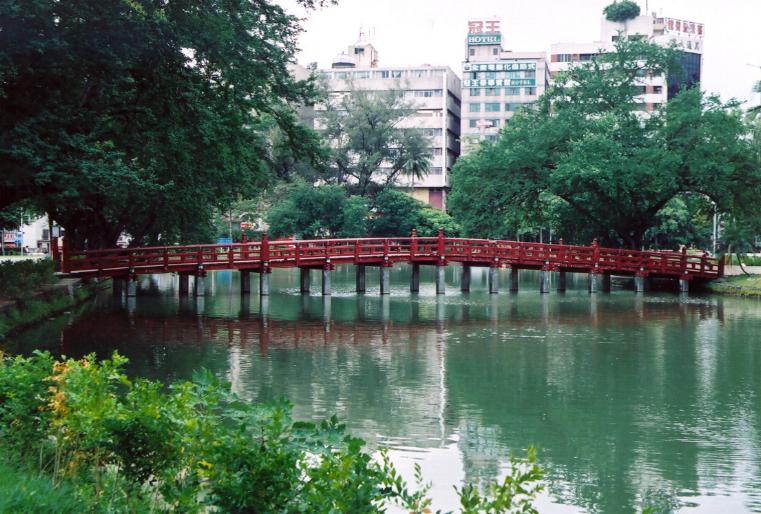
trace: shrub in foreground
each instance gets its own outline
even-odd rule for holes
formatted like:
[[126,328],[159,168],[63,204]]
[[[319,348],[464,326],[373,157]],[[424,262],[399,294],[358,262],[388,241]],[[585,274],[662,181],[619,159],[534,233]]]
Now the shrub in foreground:
[[[418,467],[416,492],[400,477],[384,452],[376,459],[364,451],[364,442],[347,434],[335,418],[316,424],[292,421],[287,401],[258,406],[243,401],[208,371],[198,372],[192,382],[177,382],[167,387],[156,381],[131,380],[121,371],[127,359],[117,355],[98,363],[92,355],[79,359],[56,360],[45,352],[26,357],[0,357],[0,465],[16,471],[5,474],[5,489],[14,492],[14,505],[25,505],[28,510],[38,510],[50,495],[38,499],[9,483],[34,478],[35,491],[54,490],[66,500],[58,503],[60,512],[89,510],[95,512],[381,512],[392,502],[411,512],[427,512],[431,502]],[[532,451],[527,461],[515,462],[503,482],[487,486],[481,493],[471,485],[459,490],[463,512],[535,512],[530,503],[540,486],[541,474]]]

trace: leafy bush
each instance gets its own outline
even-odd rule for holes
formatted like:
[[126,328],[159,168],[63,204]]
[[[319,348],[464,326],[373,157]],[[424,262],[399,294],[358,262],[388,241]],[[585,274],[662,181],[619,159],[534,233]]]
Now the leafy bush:
[[615,22],[623,22],[635,18],[640,15],[640,8],[638,4],[631,0],[622,0],[618,1],[615,1],[604,8],[603,12],[607,20]]
[[0,298],[11,299],[21,297],[30,291],[34,291],[42,285],[49,284],[54,282],[53,267],[53,262],[49,260],[24,260],[20,261],[12,261],[0,262]]
[[448,236],[457,236],[460,232],[460,227],[449,214],[431,207],[398,190],[386,189],[376,196],[376,205],[377,213],[371,224],[371,233],[376,236],[408,236],[414,227],[419,236],[431,237],[436,235],[439,229],[443,228]]
[[[0,505],[11,505],[22,511],[50,510],[29,495],[60,485],[59,494],[67,494],[59,512],[78,510],[97,512],[305,512],[342,513],[381,512],[391,502],[409,511],[422,512],[430,506],[429,485],[423,484],[420,469],[416,468],[416,491],[411,491],[384,453],[376,460],[364,451],[364,441],[349,436],[335,418],[317,424],[292,422],[290,405],[284,401],[256,406],[242,401],[208,371],[197,372],[193,381],[164,385],[153,381],[128,379],[121,370],[127,359],[116,354],[98,364],[92,354],[80,360],[55,360],[47,353],[37,353],[28,358],[0,356],[0,459],[13,469],[3,475],[21,481],[32,472],[16,462],[39,462],[38,479],[26,488],[12,488]],[[533,512],[531,503],[541,477],[532,452],[528,461],[515,463],[505,482],[488,486],[484,495],[469,485],[460,490],[464,512]]]

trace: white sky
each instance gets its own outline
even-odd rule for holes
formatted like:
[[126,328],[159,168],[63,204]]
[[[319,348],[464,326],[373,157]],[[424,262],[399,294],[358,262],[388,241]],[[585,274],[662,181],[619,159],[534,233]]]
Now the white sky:
[[[613,0],[339,0],[339,4],[307,13],[297,7],[295,0],[275,0],[293,14],[306,18],[303,25],[306,31],[301,35],[298,62],[304,65],[316,61],[320,67],[330,67],[331,59],[356,41],[361,27],[379,52],[381,66],[449,65],[460,77],[468,19],[500,18],[503,37],[503,48],[516,51],[549,51],[553,42],[590,42],[599,39],[602,9]],[[655,11],[663,16],[705,23],[703,71],[703,89],[721,95],[724,100],[734,97],[754,104],[759,102],[759,95],[752,95],[752,85],[761,78],[761,69],[747,65],[761,66],[761,0],[637,0],[644,14],[647,1],[650,12]]]

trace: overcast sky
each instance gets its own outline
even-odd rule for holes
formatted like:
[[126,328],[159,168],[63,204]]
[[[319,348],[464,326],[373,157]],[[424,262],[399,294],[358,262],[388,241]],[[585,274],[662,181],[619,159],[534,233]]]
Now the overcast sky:
[[[599,39],[601,11],[612,0],[339,0],[339,4],[307,13],[296,6],[295,0],[276,0],[291,13],[305,18],[297,59],[301,65],[316,62],[322,67],[330,67],[331,59],[357,40],[361,27],[378,50],[381,66],[449,65],[460,77],[468,19],[500,18],[503,36],[503,47],[516,51],[549,51],[553,42],[591,42]],[[720,94],[725,100],[733,97],[754,103],[759,103],[759,95],[752,95],[752,85],[761,78],[761,69],[749,65],[761,66],[761,0],[638,0],[644,14],[647,2],[650,11],[666,16],[705,24],[703,75],[703,90]]]

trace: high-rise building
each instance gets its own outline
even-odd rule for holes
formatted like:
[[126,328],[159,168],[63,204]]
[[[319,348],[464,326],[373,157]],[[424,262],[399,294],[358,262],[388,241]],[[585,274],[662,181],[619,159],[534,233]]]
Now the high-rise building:
[[420,128],[431,140],[432,161],[428,175],[420,180],[402,174],[396,185],[403,188],[416,198],[438,209],[446,210],[446,196],[449,185],[448,174],[460,153],[460,80],[450,67],[423,65],[415,67],[379,67],[378,51],[360,34],[360,39],[333,60],[331,68],[318,70],[317,74],[327,85],[330,98],[334,101],[354,88],[370,91],[385,91],[395,89],[403,91],[404,98],[414,106],[416,112],[400,122],[399,128]]
[[680,58],[682,70],[666,76],[643,76],[640,80],[642,91],[640,97],[643,110],[651,111],[672,98],[683,87],[690,87],[699,82],[701,77],[704,28],[702,23],[691,22],[673,18],[662,17],[654,13],[650,15],[641,15],[624,22],[614,22],[602,17],[601,26],[601,35],[598,41],[583,43],[557,43],[552,45],[549,65],[552,76],[577,63],[591,60],[594,55],[614,50],[615,43],[621,36],[630,39],[646,39],[667,47],[674,41],[680,48]]
[[461,142],[463,156],[482,139],[495,139],[499,131],[519,109],[532,107],[548,85],[549,77],[545,52],[515,52],[504,49],[499,19],[469,20],[465,59],[463,63],[462,96]]

